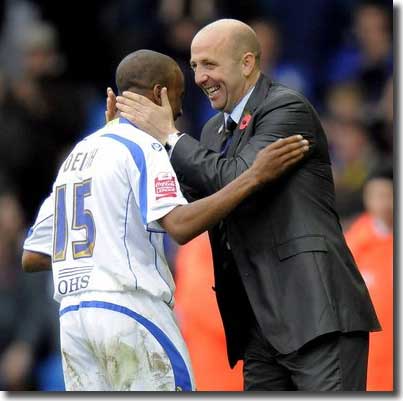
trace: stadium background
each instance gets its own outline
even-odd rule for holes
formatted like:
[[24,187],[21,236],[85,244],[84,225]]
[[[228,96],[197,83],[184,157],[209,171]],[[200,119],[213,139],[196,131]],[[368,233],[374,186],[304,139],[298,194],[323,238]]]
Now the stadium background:
[[[337,195],[337,208],[346,232],[364,210],[362,190],[366,178],[375,166],[391,164],[393,160],[393,10],[391,1],[325,0],[246,0],[114,0],[82,1],[78,6],[66,1],[5,0],[0,2],[0,339],[0,390],[58,390],[63,388],[59,354],[57,305],[52,299],[52,273],[25,274],[21,272],[20,262],[22,242],[40,204],[49,192],[59,164],[74,142],[103,125],[106,86],[114,86],[114,70],[121,58],[135,49],[148,48],[171,55],[179,62],[186,76],[186,94],[180,128],[197,138],[203,124],[213,113],[202,92],[195,86],[189,64],[189,51],[191,39],[199,28],[218,18],[236,18],[248,23],[256,30],[262,45],[262,70],[274,79],[304,93],[317,108],[328,135]],[[240,366],[232,373],[226,365],[222,332],[212,290],[211,258],[205,236],[180,249],[168,239],[166,244],[172,270],[178,281],[178,320],[190,346],[200,390],[241,389]],[[392,314],[392,294],[372,282],[373,291],[381,292],[381,298],[389,298],[388,317]],[[392,278],[392,261],[381,262]]]

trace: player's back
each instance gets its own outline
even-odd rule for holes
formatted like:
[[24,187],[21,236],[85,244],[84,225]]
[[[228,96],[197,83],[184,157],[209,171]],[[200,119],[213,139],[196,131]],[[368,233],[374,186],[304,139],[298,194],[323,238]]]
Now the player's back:
[[185,203],[177,193],[177,182],[174,177],[175,195],[170,197],[168,179],[162,179],[163,187],[161,199],[156,195],[158,177],[163,173],[174,174],[167,155],[161,144],[123,119],[118,119],[78,143],[62,164],[53,187],[55,210],[53,236],[53,251],[52,264],[55,287],[55,298],[60,301],[62,297],[85,291],[113,291],[122,292],[144,290],[168,303],[172,302],[174,285],[163,251],[163,233],[156,221],[179,203]]

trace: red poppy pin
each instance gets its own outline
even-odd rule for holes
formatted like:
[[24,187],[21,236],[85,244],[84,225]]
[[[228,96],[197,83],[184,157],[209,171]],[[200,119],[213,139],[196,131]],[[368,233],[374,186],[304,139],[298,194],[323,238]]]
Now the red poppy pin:
[[247,113],[243,116],[243,117],[240,123],[239,129],[242,130],[244,130],[248,125],[252,117],[251,114]]

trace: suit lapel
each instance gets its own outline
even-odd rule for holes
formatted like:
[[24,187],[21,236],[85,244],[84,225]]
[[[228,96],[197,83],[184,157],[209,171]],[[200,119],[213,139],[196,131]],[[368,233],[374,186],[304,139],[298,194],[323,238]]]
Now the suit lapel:
[[245,110],[249,110],[252,115],[256,111],[257,107],[261,105],[263,101],[267,96],[268,92],[272,85],[272,81],[267,78],[264,74],[261,74],[251,95],[245,107]]
[[271,86],[271,82],[265,75],[261,74],[251,95],[244,109],[238,125],[235,130],[232,142],[229,148],[227,153],[227,157],[233,157],[244,134],[246,134],[246,127],[243,127],[242,121],[249,113],[253,119],[253,114],[257,108],[262,102],[266,97],[269,90]]
[[220,152],[223,138],[223,134],[224,128],[223,124],[224,120],[224,113],[220,113],[215,117],[215,121],[213,123],[212,130],[215,134],[209,136],[210,142],[208,145],[210,149],[216,152]]

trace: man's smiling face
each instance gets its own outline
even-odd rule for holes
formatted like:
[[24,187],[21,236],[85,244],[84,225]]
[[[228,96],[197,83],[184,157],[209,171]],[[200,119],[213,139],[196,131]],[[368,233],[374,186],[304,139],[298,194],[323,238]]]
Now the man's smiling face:
[[228,35],[211,30],[200,32],[194,37],[191,47],[191,57],[190,64],[195,74],[195,82],[204,92],[209,99],[212,107],[217,110],[228,112],[230,113],[238,102],[242,99],[247,90],[246,80],[243,74],[241,57],[239,56],[232,39]]

